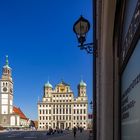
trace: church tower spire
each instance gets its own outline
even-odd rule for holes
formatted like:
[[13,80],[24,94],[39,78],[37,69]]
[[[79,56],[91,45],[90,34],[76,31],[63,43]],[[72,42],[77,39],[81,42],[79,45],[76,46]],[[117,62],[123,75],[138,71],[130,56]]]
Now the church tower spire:
[[9,66],[8,55],[6,55],[6,62],[4,66],[3,67],[2,80],[10,80],[12,82],[11,72],[11,68]]
[[9,66],[8,56],[6,54],[6,59],[4,67],[3,65],[2,78],[0,80],[0,98],[1,96],[0,101],[0,117],[1,115],[0,124],[1,124],[6,127],[7,126],[11,125],[10,118],[10,116],[13,112],[13,84],[11,72],[11,68]]
[[6,66],[9,66],[8,55],[6,55]]

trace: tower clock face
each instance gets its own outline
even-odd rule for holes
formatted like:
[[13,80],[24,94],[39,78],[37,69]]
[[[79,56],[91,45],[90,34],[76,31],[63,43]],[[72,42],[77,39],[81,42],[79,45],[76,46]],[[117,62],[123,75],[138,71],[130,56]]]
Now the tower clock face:
[[3,91],[6,92],[7,90],[6,86],[5,88],[4,86]]

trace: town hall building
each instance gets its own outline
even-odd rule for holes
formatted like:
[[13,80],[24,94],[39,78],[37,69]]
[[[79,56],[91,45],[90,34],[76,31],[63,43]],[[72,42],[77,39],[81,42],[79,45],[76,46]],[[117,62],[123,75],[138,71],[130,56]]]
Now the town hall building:
[[78,97],[76,98],[75,99],[74,94],[70,87],[71,86],[63,81],[62,80],[59,84],[58,83],[54,89],[53,90],[53,86],[49,83],[49,80],[44,86],[44,92],[43,96],[42,101],[38,101],[38,129],[42,129],[43,130],[51,128],[55,129],[57,128],[61,129],[65,129],[67,128],[71,129],[75,126],[78,127],[82,127],[86,129],[87,129],[88,117],[88,101],[86,93],[86,84],[82,79],[78,86]]

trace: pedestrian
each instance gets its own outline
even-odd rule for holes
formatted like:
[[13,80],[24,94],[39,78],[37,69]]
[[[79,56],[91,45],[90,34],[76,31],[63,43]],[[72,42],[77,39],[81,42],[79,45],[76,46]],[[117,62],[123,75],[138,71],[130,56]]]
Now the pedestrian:
[[80,129],[81,134],[83,129],[81,126]]
[[75,139],[76,136],[76,130],[77,132],[75,125],[73,129],[74,137]]

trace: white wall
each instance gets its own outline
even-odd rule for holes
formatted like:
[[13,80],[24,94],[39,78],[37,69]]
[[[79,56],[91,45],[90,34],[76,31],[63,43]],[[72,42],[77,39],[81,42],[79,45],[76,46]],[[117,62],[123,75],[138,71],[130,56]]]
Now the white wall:
[[8,106],[6,105],[2,105],[2,109],[1,107],[2,111],[2,114],[8,114]]
[[15,126],[15,116],[11,116],[10,121],[11,126]]

